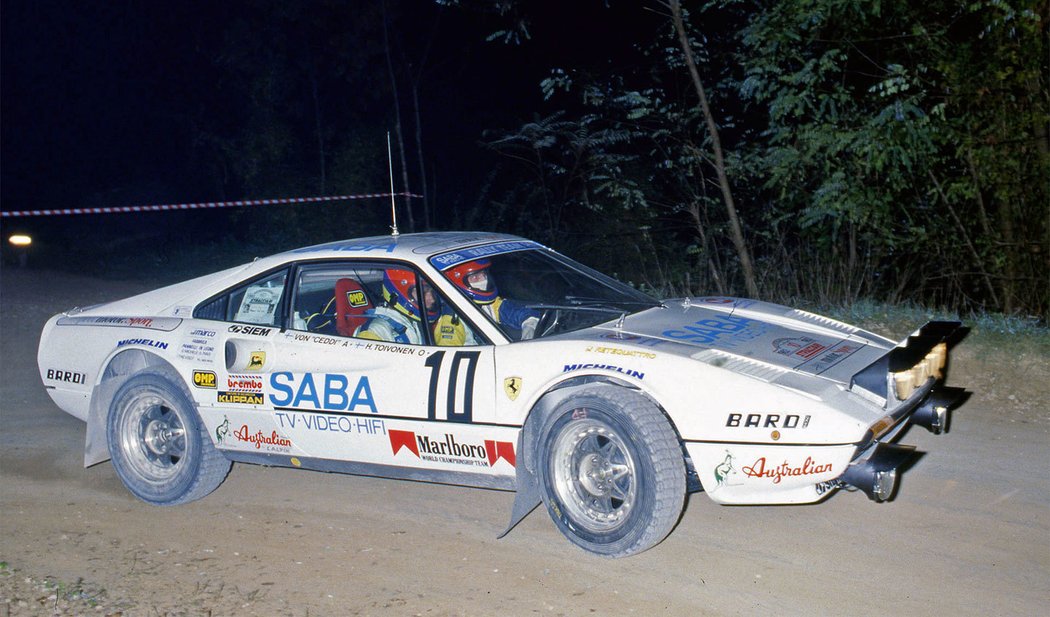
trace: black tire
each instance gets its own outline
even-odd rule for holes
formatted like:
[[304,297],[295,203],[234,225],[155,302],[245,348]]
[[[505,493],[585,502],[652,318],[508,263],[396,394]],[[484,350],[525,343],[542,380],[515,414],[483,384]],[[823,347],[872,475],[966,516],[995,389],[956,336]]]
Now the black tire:
[[220,485],[228,474],[231,464],[213,445],[203,426],[189,397],[181,388],[159,373],[147,372],[132,377],[118,390],[111,404],[107,420],[107,436],[110,455],[118,475],[129,491],[141,500],[154,505],[177,505],[204,497]]
[[666,537],[681,516],[685,493],[685,472],[684,457],[676,434],[666,418],[653,402],[635,391],[608,385],[594,385],[561,403],[547,419],[539,443],[540,479],[543,499],[554,522],[568,539],[587,551],[606,557],[621,557],[636,554],[654,546]]

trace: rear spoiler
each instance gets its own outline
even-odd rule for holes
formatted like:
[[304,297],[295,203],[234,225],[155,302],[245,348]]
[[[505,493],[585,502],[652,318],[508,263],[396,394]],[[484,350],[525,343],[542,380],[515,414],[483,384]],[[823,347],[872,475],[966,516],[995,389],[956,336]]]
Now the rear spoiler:
[[[912,388],[920,388],[930,377],[938,380],[943,377],[942,371],[947,359],[947,351],[963,339],[970,330],[957,321],[931,321],[923,326],[896,347],[851,377],[850,388],[861,388],[886,400],[888,404],[891,399],[890,390],[891,375],[898,376],[910,371],[919,376],[919,383],[913,383]],[[944,354],[937,366],[929,366],[936,363],[938,355],[942,350]]]

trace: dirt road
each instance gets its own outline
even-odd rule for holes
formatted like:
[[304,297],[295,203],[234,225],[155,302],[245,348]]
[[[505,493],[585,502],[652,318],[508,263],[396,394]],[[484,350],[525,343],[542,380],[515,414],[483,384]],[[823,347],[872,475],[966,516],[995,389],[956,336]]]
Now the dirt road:
[[901,440],[929,453],[904,475],[898,498],[876,505],[861,494],[840,492],[821,505],[793,507],[722,507],[700,493],[691,496],[679,525],[661,545],[639,556],[613,561],[592,557],[564,541],[543,510],[537,510],[505,539],[496,540],[508,517],[512,493],[239,465],[216,492],[196,503],[161,509],[139,502],[124,490],[109,463],[82,468],[84,425],[53,406],[36,375],[36,347],[41,325],[54,312],[129,295],[146,287],[6,268],[0,271],[0,575],[0,615],[533,615],[882,615],[1043,615],[1050,597],[1050,371],[1046,354],[959,348],[948,382],[976,390],[975,396],[954,415],[950,434],[938,436],[914,428]]

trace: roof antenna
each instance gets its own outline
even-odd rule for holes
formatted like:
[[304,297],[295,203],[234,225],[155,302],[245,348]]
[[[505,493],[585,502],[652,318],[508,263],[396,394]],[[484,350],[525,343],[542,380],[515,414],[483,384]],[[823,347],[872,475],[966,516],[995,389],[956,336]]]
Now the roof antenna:
[[396,218],[396,206],[394,190],[394,181],[392,163],[390,133],[388,130],[387,135],[388,161],[390,182],[391,216],[392,218],[391,236],[397,238],[399,234]]

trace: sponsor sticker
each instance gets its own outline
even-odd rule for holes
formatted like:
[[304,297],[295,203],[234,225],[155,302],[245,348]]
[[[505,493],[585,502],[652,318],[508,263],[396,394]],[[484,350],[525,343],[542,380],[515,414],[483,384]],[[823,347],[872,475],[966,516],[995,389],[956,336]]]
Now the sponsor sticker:
[[263,405],[265,400],[261,393],[239,392],[219,391],[217,394],[217,402],[227,404],[240,404]]
[[47,369],[46,374],[46,379],[56,381],[78,384],[84,384],[86,379],[86,375],[82,373],[57,369]]
[[269,336],[273,329],[271,328],[257,326],[237,325],[232,325],[228,327],[228,332],[236,334],[255,336]]
[[192,376],[193,385],[200,388],[208,388],[213,389],[217,388],[217,377],[216,373],[212,371],[194,370]]
[[389,430],[388,433],[393,455],[396,457],[404,449],[422,460],[431,462],[450,463],[468,466],[493,467],[499,460],[504,460],[513,467],[515,463],[514,443],[494,440],[483,440],[483,444],[459,443],[453,435],[446,433],[438,440],[425,435],[419,435],[413,431],[397,430]]
[[372,413],[378,413],[367,375],[354,378],[341,374],[295,374],[288,372],[277,372],[270,375],[269,382],[269,401],[275,407],[345,412],[358,412],[367,410]]
[[505,393],[511,401],[515,401],[520,393],[522,384],[522,378],[517,376],[506,377],[503,384]]

